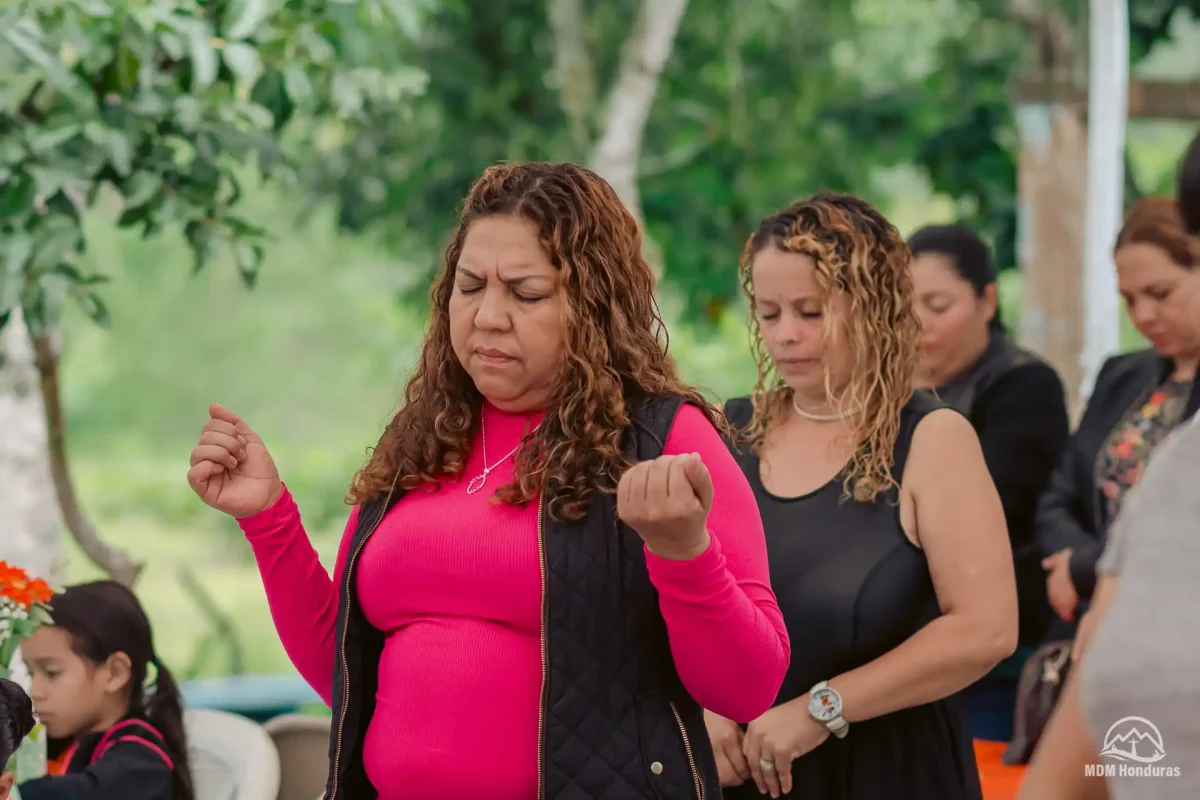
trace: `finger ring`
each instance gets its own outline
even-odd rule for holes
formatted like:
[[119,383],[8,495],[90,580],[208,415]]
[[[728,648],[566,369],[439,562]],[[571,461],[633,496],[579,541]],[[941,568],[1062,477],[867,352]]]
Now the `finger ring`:
[[759,764],[761,768],[765,771],[773,771],[776,767],[774,761],[764,760],[760,760]]

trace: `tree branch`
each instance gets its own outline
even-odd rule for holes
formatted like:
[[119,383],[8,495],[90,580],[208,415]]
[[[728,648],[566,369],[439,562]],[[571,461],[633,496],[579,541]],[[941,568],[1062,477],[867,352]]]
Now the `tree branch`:
[[144,565],[135,564],[126,553],[104,542],[95,527],[81,508],[70,477],[66,454],[65,425],[60,393],[58,348],[48,334],[32,335],[36,367],[40,377],[40,386],[46,418],[51,475],[64,523],[78,544],[91,561],[101,568],[113,579],[127,586],[133,586]]
[[577,152],[581,155],[587,153],[592,143],[592,122],[590,116],[597,94],[593,62],[585,40],[585,16],[582,0],[547,0],[547,12],[554,48],[554,68],[560,103],[567,118]]
[[640,225],[642,216],[637,184],[639,155],[645,128],[653,103],[662,71],[673,48],[675,36],[688,0],[643,0],[636,23],[624,44],[620,68],[606,102],[607,116],[602,134],[590,161],[594,170],[609,181]]

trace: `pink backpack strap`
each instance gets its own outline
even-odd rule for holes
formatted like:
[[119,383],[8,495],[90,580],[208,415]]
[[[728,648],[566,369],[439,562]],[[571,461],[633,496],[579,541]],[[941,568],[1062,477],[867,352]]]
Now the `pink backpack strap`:
[[169,769],[174,770],[173,761],[159,745],[146,739],[139,735],[139,728],[144,729],[153,735],[158,740],[163,740],[161,733],[153,726],[143,720],[131,719],[117,724],[108,730],[97,744],[89,763],[94,764],[113,746],[120,742],[135,742],[143,745],[159,755],[167,765]]

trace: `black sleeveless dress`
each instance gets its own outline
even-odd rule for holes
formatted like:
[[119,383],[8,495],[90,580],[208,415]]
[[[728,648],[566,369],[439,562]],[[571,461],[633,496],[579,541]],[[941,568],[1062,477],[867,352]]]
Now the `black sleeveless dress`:
[[[868,663],[898,646],[940,614],[926,558],[902,531],[896,491],[883,494],[872,504],[843,499],[841,477],[810,493],[796,498],[778,498],[763,488],[758,461],[745,443],[730,447],[756,493],[765,531],[771,580],[791,641],[791,663],[775,704],[781,704],[806,694],[814,684]],[[793,789],[789,796],[801,800],[980,800],[982,794],[970,736],[953,700],[948,699],[853,723],[845,739],[830,736],[818,748],[792,763]],[[895,451],[894,475],[899,483],[917,422],[929,412],[947,405],[920,391],[905,406]],[[736,427],[745,427],[751,416],[750,400],[744,398],[728,401],[725,412]],[[761,800],[753,780],[724,790],[726,800]]]

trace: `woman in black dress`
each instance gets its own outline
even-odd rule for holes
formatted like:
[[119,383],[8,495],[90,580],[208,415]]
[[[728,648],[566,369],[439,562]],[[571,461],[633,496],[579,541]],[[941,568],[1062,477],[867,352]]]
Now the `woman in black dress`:
[[795,204],[764,221],[745,247],[740,276],[752,307],[751,330],[760,373],[753,396],[727,402],[726,415],[742,432],[732,446],[755,491],[765,527],[772,583],[794,645],[791,664],[774,708],[745,728],[709,713],[707,723],[728,800],[787,794],[807,800],[976,800],[981,789],[968,733],[948,698],[981,677],[1016,647],[1017,617],[1014,578],[1001,505],[970,423],[959,413],[912,386],[920,332],[914,308],[908,249],[897,230],[871,206],[851,196],[823,194]]

